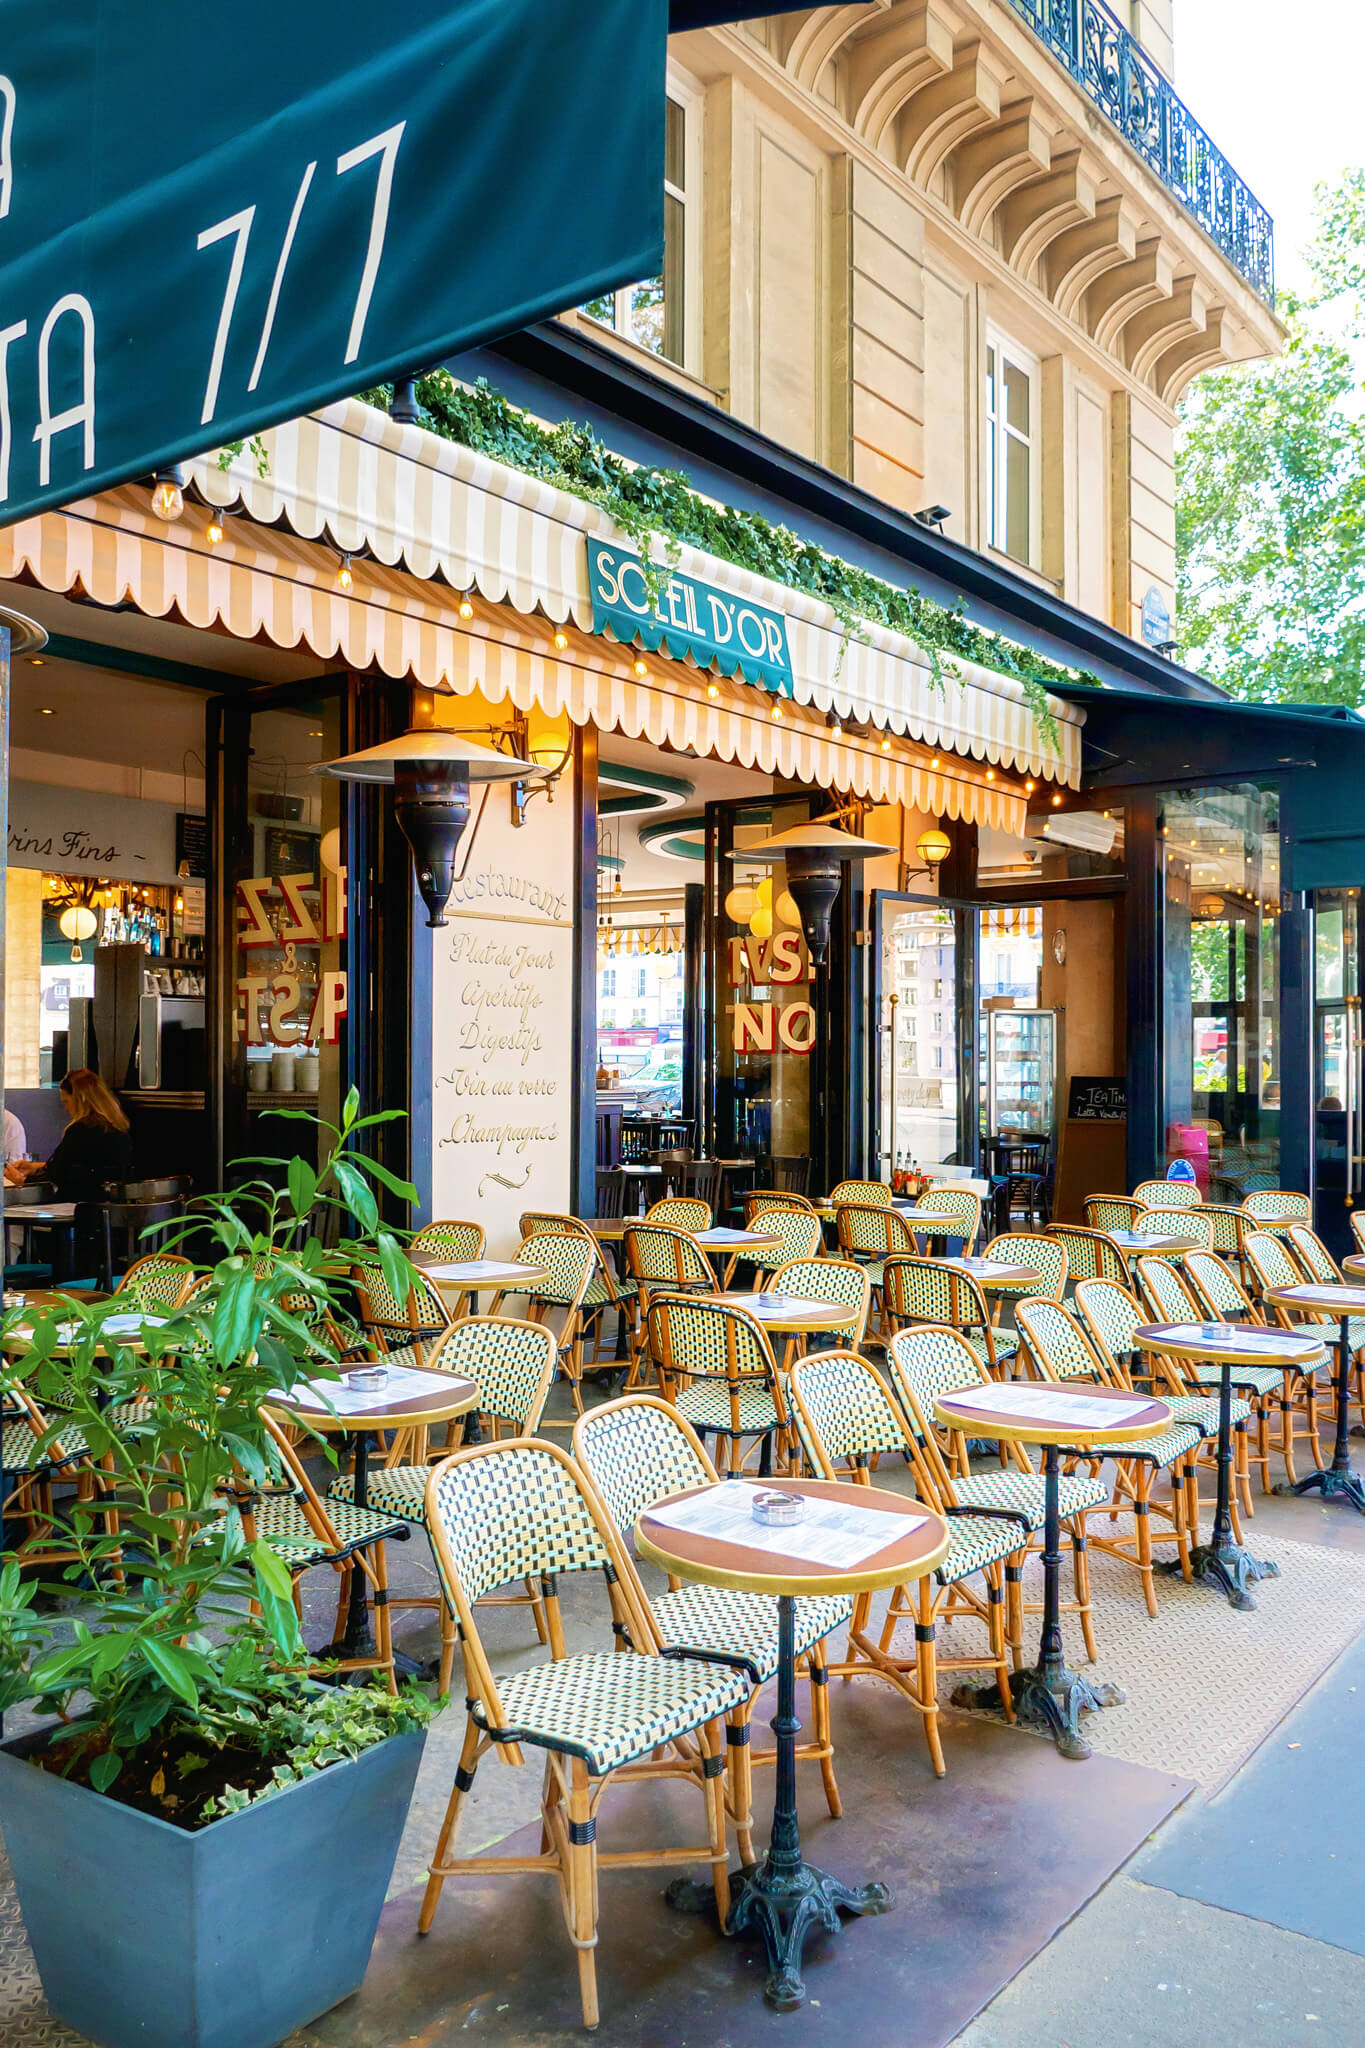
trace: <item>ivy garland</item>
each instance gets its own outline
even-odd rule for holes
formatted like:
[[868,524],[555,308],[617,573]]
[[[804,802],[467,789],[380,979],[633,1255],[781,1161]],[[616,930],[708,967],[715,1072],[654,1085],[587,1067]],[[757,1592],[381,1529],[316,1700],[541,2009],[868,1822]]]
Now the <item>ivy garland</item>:
[[[755,512],[712,503],[695,492],[679,470],[632,465],[607,449],[589,427],[570,421],[549,429],[516,407],[482,378],[472,388],[458,383],[442,368],[417,380],[421,423],[430,430],[601,507],[638,550],[654,600],[686,544],[825,602],[844,628],[844,648],[872,622],[911,637],[926,655],[936,687],[945,685],[944,655],[960,656],[1019,682],[1041,730],[1052,745],[1058,740],[1056,721],[1046,698],[1049,684],[1101,686],[1095,674],[1063,667],[965,618],[962,602],[946,608],[912,587],[899,588],[817,546]],[[389,409],[391,385],[359,393],[363,402]],[[662,575],[654,554],[659,542],[665,559]]]

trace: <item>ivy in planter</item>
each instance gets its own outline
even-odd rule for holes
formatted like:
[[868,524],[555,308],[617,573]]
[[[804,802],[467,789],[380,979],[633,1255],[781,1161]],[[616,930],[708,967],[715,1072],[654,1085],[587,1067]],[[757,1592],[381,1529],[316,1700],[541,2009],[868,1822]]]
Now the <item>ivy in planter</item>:
[[[1046,700],[1049,685],[1078,683],[1099,688],[1097,675],[1064,667],[967,619],[962,604],[946,608],[911,587],[900,588],[826,551],[756,512],[714,504],[694,491],[681,471],[651,465],[633,466],[611,452],[587,426],[568,421],[552,429],[541,425],[480,378],[472,387],[459,384],[442,368],[417,380],[421,423],[430,430],[601,507],[638,550],[654,600],[685,543],[827,603],[841,621],[846,643],[872,622],[904,634],[923,648],[938,688],[947,677],[943,657],[959,656],[1019,682],[1041,730],[1052,744],[1057,740],[1056,720]],[[360,393],[362,401],[388,409],[392,387],[385,385]],[[662,577],[654,558],[657,543],[665,554]]]

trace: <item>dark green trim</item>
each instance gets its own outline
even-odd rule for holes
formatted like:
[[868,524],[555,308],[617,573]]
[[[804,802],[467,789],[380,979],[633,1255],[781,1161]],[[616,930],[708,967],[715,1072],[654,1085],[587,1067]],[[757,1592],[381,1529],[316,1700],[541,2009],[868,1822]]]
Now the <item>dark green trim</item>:
[[[705,819],[683,820],[675,817],[667,823],[659,821],[641,826],[637,832],[640,843],[649,850],[673,858],[689,861],[705,861]],[[698,843],[694,845],[680,835],[695,832],[700,835]]]

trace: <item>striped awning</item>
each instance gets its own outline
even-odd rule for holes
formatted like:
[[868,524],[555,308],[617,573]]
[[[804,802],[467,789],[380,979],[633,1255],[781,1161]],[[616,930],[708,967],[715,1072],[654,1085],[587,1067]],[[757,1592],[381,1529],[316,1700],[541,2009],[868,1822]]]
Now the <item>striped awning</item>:
[[1014,907],[996,907],[982,910],[980,914],[980,931],[982,938],[993,937],[1005,938],[1016,936],[1039,937],[1043,930],[1042,911],[1040,904]]

